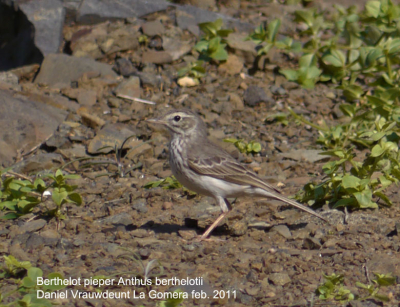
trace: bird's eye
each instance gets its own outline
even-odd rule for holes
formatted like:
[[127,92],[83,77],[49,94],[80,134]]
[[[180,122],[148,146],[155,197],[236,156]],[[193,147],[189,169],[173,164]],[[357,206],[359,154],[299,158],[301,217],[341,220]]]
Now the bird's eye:
[[178,115],[173,118],[175,122],[179,122],[181,120],[181,116]]

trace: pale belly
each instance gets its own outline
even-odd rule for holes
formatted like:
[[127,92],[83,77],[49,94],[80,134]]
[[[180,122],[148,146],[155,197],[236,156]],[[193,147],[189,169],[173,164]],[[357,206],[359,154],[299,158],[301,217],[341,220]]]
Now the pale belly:
[[180,183],[190,190],[199,194],[215,197],[232,198],[243,196],[243,194],[251,194],[252,187],[248,186],[244,186],[232,183],[227,182],[219,179],[208,176],[200,176],[194,173],[190,170],[184,174],[180,172],[173,172],[174,175]]

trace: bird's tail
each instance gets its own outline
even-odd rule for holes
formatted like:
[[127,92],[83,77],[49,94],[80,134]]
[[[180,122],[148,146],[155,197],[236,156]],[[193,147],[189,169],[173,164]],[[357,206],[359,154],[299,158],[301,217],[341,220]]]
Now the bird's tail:
[[323,220],[328,223],[330,222],[319,214],[314,211],[314,210],[299,203],[282,195],[275,193],[271,193],[265,190],[262,191],[269,195],[264,195],[270,198],[276,199],[302,210],[319,218]]

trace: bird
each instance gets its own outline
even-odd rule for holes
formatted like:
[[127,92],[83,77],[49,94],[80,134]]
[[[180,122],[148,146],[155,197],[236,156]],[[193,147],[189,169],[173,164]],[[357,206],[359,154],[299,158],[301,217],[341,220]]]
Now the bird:
[[207,136],[207,127],[199,115],[188,109],[172,109],[160,117],[147,119],[148,122],[166,127],[170,134],[169,151],[169,162],[172,173],[179,182],[188,189],[199,194],[213,197],[220,207],[222,212],[214,222],[210,225],[199,239],[204,241],[233,208],[227,198],[236,198],[245,196],[275,199],[307,212],[327,222],[325,218],[311,209],[282,195],[279,190],[262,180],[258,175],[241,164],[226,151],[209,140]]

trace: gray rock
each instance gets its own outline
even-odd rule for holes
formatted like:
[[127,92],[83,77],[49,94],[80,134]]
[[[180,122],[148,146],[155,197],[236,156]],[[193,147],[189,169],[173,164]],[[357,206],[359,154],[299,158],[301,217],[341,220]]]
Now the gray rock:
[[96,72],[104,76],[106,75],[117,76],[117,75],[112,69],[113,66],[97,62],[95,60],[88,58],[82,58],[74,57],[63,54],[50,54],[45,57],[38,75],[33,82],[37,83],[50,85],[61,84],[65,84],[69,86],[70,82],[77,81],[84,73],[91,72]]
[[171,56],[172,60],[176,60],[182,57],[191,51],[193,45],[191,41],[183,41],[177,37],[171,37],[173,38],[165,37],[164,36],[163,42],[163,46],[164,50],[168,52]]
[[121,75],[125,77],[127,77],[135,74],[139,71],[133,66],[132,62],[125,58],[120,58],[116,60],[115,65],[115,70]]
[[235,54],[239,57],[243,59],[246,64],[251,65],[253,64],[257,55],[256,46],[256,45],[253,41],[249,40],[246,41],[247,34],[237,33],[230,33],[227,38],[227,42],[229,47],[233,49]]
[[39,235],[35,233],[33,233],[26,242],[26,249],[36,249],[45,246],[55,247],[57,244],[59,240],[58,238],[54,238],[44,237]]
[[42,61],[43,57],[42,53],[34,43],[34,28],[26,15],[22,12],[21,8],[12,1],[6,0],[0,0],[0,18],[1,22],[0,33],[1,40],[0,55],[0,71],[7,70],[21,66],[34,63],[39,63]]
[[24,14],[26,14],[28,20],[33,24],[35,31],[34,42],[41,52],[43,56],[45,56],[51,53],[57,53],[62,42],[63,38],[62,32],[65,15],[65,10],[60,0],[37,0],[33,1],[20,1],[20,7]]
[[320,243],[318,239],[310,237],[307,238],[306,237],[303,243],[303,248],[309,250],[317,250],[321,248],[322,246],[321,241]]
[[96,223],[105,224],[120,225],[127,226],[132,224],[132,222],[133,222],[131,217],[125,213],[121,213],[116,215],[115,215],[104,218],[96,221]]
[[166,10],[172,4],[162,0],[154,0],[150,1],[142,0],[122,0],[118,1],[110,0],[90,0],[82,2],[77,14],[77,23],[93,24],[116,18],[121,19],[133,17],[139,17],[160,11]]
[[270,88],[271,93],[275,94],[276,95],[283,95],[287,94],[286,90],[284,88],[273,85]]
[[270,273],[269,279],[274,285],[278,286],[282,286],[286,285],[286,284],[291,282],[291,279],[287,273],[272,273],[271,275]]
[[18,85],[19,81],[19,80],[18,76],[11,72],[3,72],[1,73],[0,74],[0,82],[8,83],[9,84],[14,85]]
[[174,7],[178,10],[182,11],[189,15],[193,16],[193,18],[187,18],[179,21],[181,29],[189,29],[195,26],[199,23],[213,21],[219,18],[223,18],[226,28],[236,28],[240,31],[252,31],[254,27],[249,23],[245,23],[231,17],[199,8],[191,5],[180,5],[162,0],[154,0],[150,1],[146,0],[121,0],[117,1],[111,0],[84,0],[78,11],[76,20],[80,23],[91,24],[97,23],[108,20],[130,18],[134,17],[139,18],[149,14],[165,10],[170,7]]
[[122,98],[126,97],[131,98],[140,98],[141,94],[140,81],[139,77],[135,76],[131,76],[128,80],[123,81],[114,91],[117,97],[122,97]]
[[49,137],[56,129],[58,125],[62,123],[68,113],[47,104],[29,100],[24,97],[19,97],[7,91],[0,90],[0,103],[2,111],[0,113],[0,164],[10,163],[17,152],[22,150],[27,151],[41,143]]
[[270,103],[272,104],[273,103],[273,99],[265,93],[265,92],[262,88],[257,86],[252,85],[248,87],[244,93],[244,101],[246,105],[253,107],[257,105],[262,102]]
[[[129,126],[121,124],[108,124],[102,128],[90,142],[88,148],[88,152],[91,154],[99,154],[99,149],[105,146],[110,146],[113,148],[105,148],[101,150],[101,153],[107,153],[113,150],[116,143],[119,147],[125,139],[135,134],[135,132],[129,128]],[[130,143],[129,141],[125,144],[126,148],[130,147]]]
[[138,199],[133,202],[132,207],[134,209],[141,213],[147,213],[148,211],[147,204],[145,199]]
[[153,73],[141,72],[139,72],[138,75],[140,79],[141,83],[143,87],[150,87],[158,89],[160,89],[162,84],[163,84],[163,80],[161,76]]
[[172,56],[169,52],[163,51],[148,50],[147,52],[143,53],[142,58],[142,63],[164,64],[171,63],[173,60]]
[[200,30],[196,23],[195,17],[192,15],[185,12],[181,10],[176,10],[176,20],[178,27],[182,29],[186,29],[193,33],[196,37],[200,35]]
[[42,219],[37,219],[39,220],[35,220],[25,223],[22,227],[21,225],[20,230],[22,233],[27,232],[34,232],[42,228],[46,225],[47,222],[46,221]]
[[150,21],[143,24],[142,26],[142,30],[145,35],[150,36],[161,35],[165,32],[165,28],[163,24],[158,20],[153,20],[155,21]]
[[292,235],[289,229],[286,225],[277,225],[273,227],[272,227],[271,231],[274,231],[278,233],[283,236],[283,237],[287,239],[291,239],[292,237]]
[[22,161],[17,163],[13,165],[13,170],[19,173],[29,174],[34,173],[45,170],[49,170],[60,167],[64,162],[64,161],[61,155],[56,153],[38,153],[40,154],[30,156],[26,159],[22,160]]

